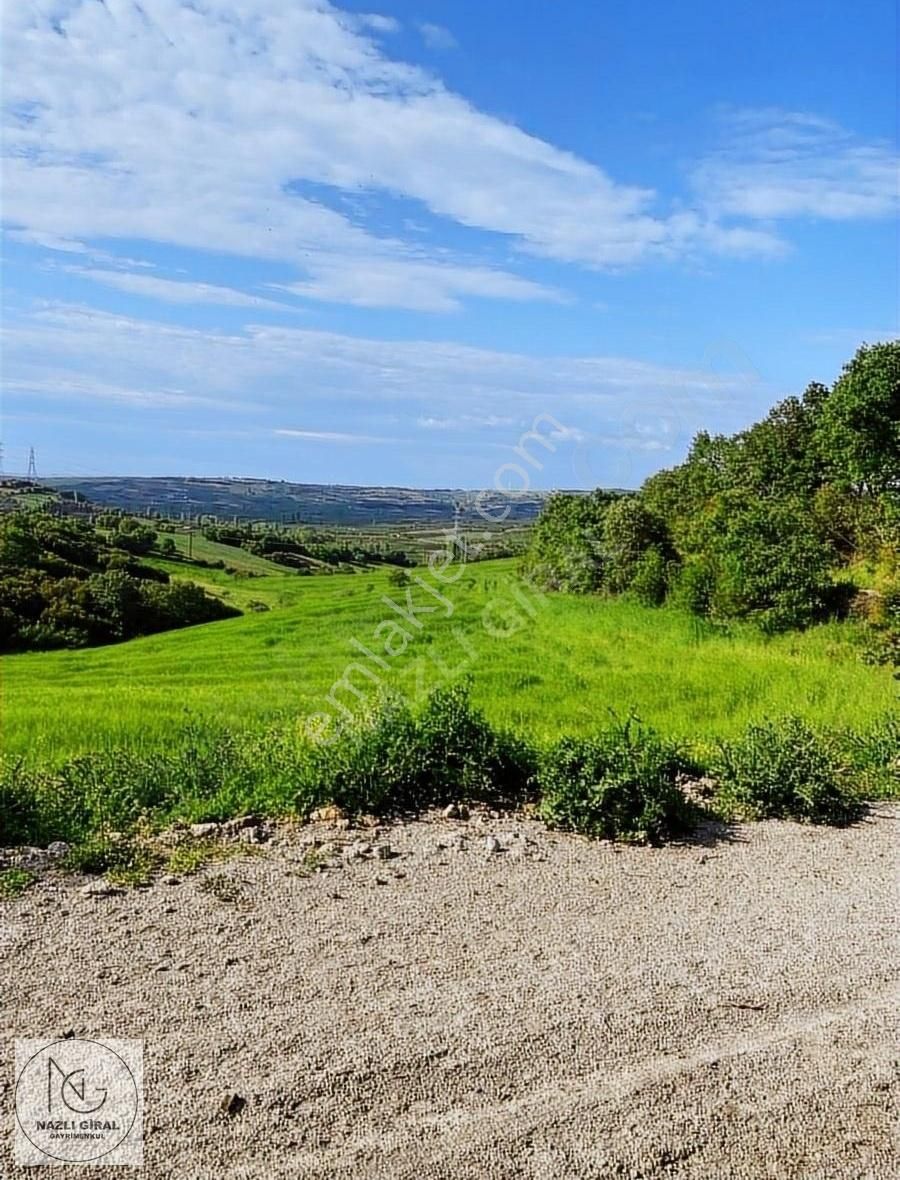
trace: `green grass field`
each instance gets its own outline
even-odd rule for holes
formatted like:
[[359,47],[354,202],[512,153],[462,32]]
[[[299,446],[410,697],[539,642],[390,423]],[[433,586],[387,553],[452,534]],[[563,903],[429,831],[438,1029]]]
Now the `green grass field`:
[[171,536],[180,555],[186,558],[190,552],[194,560],[213,561],[221,560],[231,567],[244,573],[260,575],[284,575],[284,567],[249,552],[241,548],[208,540],[199,531],[195,531],[191,537],[182,531],[164,535]]
[[[471,564],[455,584],[443,588],[450,611],[424,590],[412,587],[413,602],[433,607],[404,653],[388,657],[374,629],[386,620],[403,621],[382,599],[386,594],[401,604],[405,593],[387,584],[388,570],[314,577],[277,574],[241,580],[217,571],[189,570],[191,577],[230,592],[239,606],[249,598],[266,599],[275,610],[101,648],[4,657],[4,749],[47,764],[76,753],[123,743],[165,747],[175,729],[193,719],[243,727],[333,710],[326,697],[349,663],[356,661],[415,701],[451,675],[472,673],[474,700],[491,720],[543,739],[564,732],[587,732],[632,709],[668,736],[704,740],[735,735],[751,720],[794,711],[821,725],[862,727],[897,704],[897,688],[888,669],[868,667],[859,660],[851,624],[830,625],[768,639],[740,627],[726,633],[669,609],[651,610],[627,601],[549,594],[543,601],[516,578],[514,560]],[[389,664],[385,670],[352,646],[355,639]],[[353,682],[376,692],[378,686],[357,669]],[[353,707],[359,703],[343,689],[337,696]]]
[[298,575],[272,563],[265,562],[278,572],[250,576],[232,575],[220,569],[202,567],[165,559],[152,558],[148,563],[169,573],[170,577],[190,581],[204,588],[209,593],[242,610],[248,610],[252,602],[262,602],[272,610],[296,605],[303,600],[303,583],[309,580],[308,576]]

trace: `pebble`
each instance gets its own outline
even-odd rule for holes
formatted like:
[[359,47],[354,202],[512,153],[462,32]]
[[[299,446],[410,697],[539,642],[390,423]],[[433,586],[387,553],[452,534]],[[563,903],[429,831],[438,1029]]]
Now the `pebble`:
[[227,821],[221,825],[222,831],[229,834],[235,834],[244,829],[259,827],[261,822],[259,817],[255,815],[245,815],[240,817]]
[[101,878],[90,882],[80,888],[80,892],[83,896],[90,897],[100,897],[115,896],[124,892],[123,890],[112,885]]
[[357,841],[345,848],[344,855],[347,860],[365,859],[373,855],[373,850],[372,845],[363,841]]
[[395,854],[392,848],[389,844],[380,844],[376,846],[375,852],[378,859],[384,861],[391,859]]
[[323,822],[334,823],[345,820],[346,817],[342,809],[334,805],[328,805],[315,809],[310,815],[310,820],[314,822]]
[[240,1113],[246,1105],[246,1099],[235,1093],[226,1093],[223,1097],[220,1103],[220,1108],[222,1112],[231,1117]]
[[218,823],[208,822],[206,823],[200,823],[192,824],[189,830],[192,837],[199,839],[205,839],[219,834],[219,827]]
[[485,846],[488,853],[495,854],[502,851],[502,846],[496,836],[492,835],[485,836]]

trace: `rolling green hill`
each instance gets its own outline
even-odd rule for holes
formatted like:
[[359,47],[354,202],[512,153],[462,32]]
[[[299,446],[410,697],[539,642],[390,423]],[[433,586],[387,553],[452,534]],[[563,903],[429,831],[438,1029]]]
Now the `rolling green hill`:
[[[186,533],[165,534],[173,538],[177,552],[186,559],[190,553],[192,560],[213,562],[221,560],[228,566],[242,574],[284,576],[285,569],[276,563],[236,546],[228,545],[206,539],[201,533],[195,531],[191,537]],[[178,563],[171,563],[172,572],[176,572]],[[191,569],[190,574],[192,580],[196,580],[195,570]]]
[[[896,688],[888,669],[867,667],[858,658],[853,624],[826,625],[769,639],[736,626],[728,633],[670,609],[652,610],[623,599],[548,594],[543,601],[517,579],[513,560],[470,565],[455,584],[444,587],[443,604],[419,585],[410,583],[414,607],[430,606],[405,653],[391,657],[384,653],[385,620],[403,621],[385,597],[404,607],[405,589],[390,585],[387,570],[309,578],[281,574],[247,579],[239,594],[269,599],[279,609],[97,649],[16,655],[3,659],[5,750],[47,763],[77,752],[124,742],[153,747],[167,744],[174,729],[194,720],[244,726],[332,709],[327,695],[355,661],[354,682],[367,691],[378,687],[373,676],[415,698],[450,674],[473,673],[474,699],[492,720],[541,736],[590,730],[608,721],[610,708],[624,714],[634,707],[645,721],[674,736],[711,739],[736,734],[749,720],[794,711],[826,726],[863,725],[896,704]],[[208,579],[227,578],[233,594],[241,581],[211,569]],[[360,644],[385,661],[385,669],[363,653]],[[439,589],[426,569],[411,572]],[[344,689],[336,697],[352,705],[359,703]]]

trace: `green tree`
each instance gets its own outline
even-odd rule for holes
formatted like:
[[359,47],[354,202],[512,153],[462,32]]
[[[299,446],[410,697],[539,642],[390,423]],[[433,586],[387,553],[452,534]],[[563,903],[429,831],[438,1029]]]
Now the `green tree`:
[[610,505],[603,518],[602,549],[604,564],[604,581],[607,588],[614,592],[622,592],[630,586],[644,554],[652,548],[660,552],[664,560],[669,544],[664,522],[646,508],[638,496],[627,496],[619,499]]
[[808,625],[827,614],[831,597],[830,567],[833,555],[829,547],[818,538],[813,522],[801,501],[747,499],[743,503],[733,502],[723,509],[712,550],[713,587],[710,604],[710,613],[722,617],[743,617],[758,623],[764,630],[775,631]]
[[821,409],[820,445],[834,482],[862,494],[900,493],[900,341],[863,346],[845,367]]

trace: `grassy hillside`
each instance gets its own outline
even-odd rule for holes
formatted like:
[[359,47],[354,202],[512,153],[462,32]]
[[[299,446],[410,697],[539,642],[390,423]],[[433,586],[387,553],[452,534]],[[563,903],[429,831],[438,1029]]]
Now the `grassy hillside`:
[[[276,572],[263,574],[230,574],[224,570],[160,558],[152,558],[149,563],[168,573],[172,579],[183,579],[201,586],[208,592],[245,611],[251,608],[252,603],[263,603],[272,610],[296,605],[304,597],[303,585],[308,579],[264,559],[249,555],[253,561],[259,561]],[[231,547],[219,546],[231,551]]]
[[[897,703],[890,670],[862,665],[853,647],[854,627],[832,624],[770,639],[737,627],[727,634],[672,610],[650,610],[629,601],[551,594],[542,603],[514,577],[514,561],[473,564],[445,593],[453,614],[423,590],[413,588],[414,603],[435,606],[405,654],[390,659],[387,672],[353,649],[354,639],[383,655],[383,645],[372,637],[379,622],[401,619],[382,599],[387,594],[401,604],[405,591],[389,586],[387,570],[314,578],[279,575],[245,580],[247,596],[270,599],[282,608],[100,649],[16,655],[3,659],[5,749],[46,760],[125,741],[151,746],[166,744],[174,729],[196,719],[240,725],[305,715],[329,707],[325,698],[350,661],[361,661],[389,683],[414,698],[441,683],[443,669],[474,674],[474,699],[492,720],[541,736],[590,730],[608,721],[611,708],[623,714],[634,707],[644,720],[675,737],[728,737],[762,715],[797,712],[821,724],[862,726]],[[235,579],[228,578],[230,592],[244,594]],[[210,582],[228,575],[206,570]]]
[[[207,539],[197,530],[191,537],[184,533],[173,533],[164,535],[171,536],[180,555],[186,558],[190,552],[194,561],[223,561],[232,568],[242,573],[257,575],[274,575],[283,576],[285,572],[283,567],[263,557],[258,556],[238,547],[224,544]],[[189,572],[192,580],[196,580],[195,572],[192,568]]]

